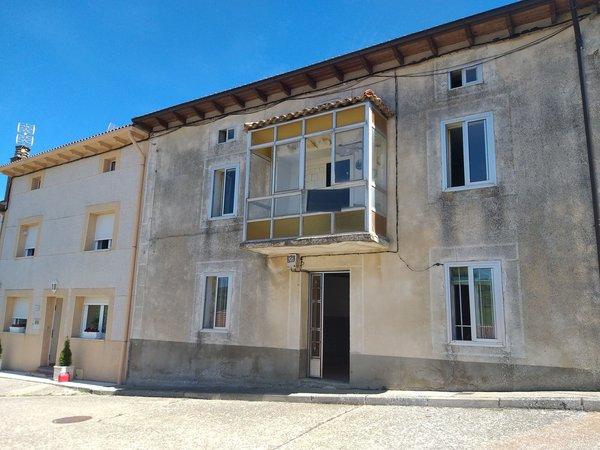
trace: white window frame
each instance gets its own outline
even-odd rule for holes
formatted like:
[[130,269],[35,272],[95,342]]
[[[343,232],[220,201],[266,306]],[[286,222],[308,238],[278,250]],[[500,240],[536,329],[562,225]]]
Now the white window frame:
[[[505,335],[503,291],[502,284],[502,267],[500,261],[466,261],[462,262],[453,262],[444,264],[447,322],[447,337],[449,344],[455,345],[474,346],[486,346],[499,347],[504,346]],[[494,294],[495,330],[496,339],[485,339],[477,338],[476,329],[476,320],[473,269],[478,268],[492,268],[492,274]],[[454,267],[468,267],[469,300],[470,304],[471,326],[471,340],[453,340],[452,306],[450,276],[450,269]]]
[[[494,132],[493,113],[487,112],[442,121],[440,127],[440,144],[442,167],[442,191],[458,191],[493,186],[497,185],[496,170],[496,156],[494,140]],[[469,153],[468,146],[468,123],[482,120],[485,120],[486,146],[486,156],[488,179],[483,181],[475,182],[470,181]],[[448,145],[447,132],[449,125],[461,125],[463,132],[463,153],[465,184],[462,186],[449,187],[448,172]]]
[[[238,195],[240,172],[240,168],[239,164],[229,164],[216,166],[211,168],[210,186],[209,211],[209,220],[217,220],[234,218],[238,216]],[[234,189],[234,193],[233,212],[229,214],[223,214],[218,216],[214,216],[213,206],[215,171],[226,171],[230,169],[234,169],[236,174]],[[223,205],[225,200],[225,196],[223,194],[223,198],[221,202],[221,211],[223,211]]]
[[[448,73],[448,89],[452,91],[463,88],[465,87],[483,83],[483,72],[481,63],[476,65],[472,65],[450,71]],[[451,73],[459,70],[461,71],[461,75],[462,85],[457,87],[451,87]],[[466,74],[467,70],[471,69],[475,68],[477,73],[477,78],[475,81],[467,82],[466,79]]]
[[[230,315],[233,290],[233,275],[230,273],[205,273],[203,276],[204,283],[203,284],[203,288],[201,292],[202,298],[201,331],[204,332],[218,332],[216,333],[228,332],[231,319]],[[208,328],[204,327],[204,315],[206,300],[206,289],[209,276],[210,277],[216,277],[218,282],[218,278],[227,278],[228,280],[226,315],[225,327],[215,327],[214,325],[216,318],[216,309],[217,303],[215,297],[213,312],[213,328]],[[218,290],[215,293],[216,296]]]
[[109,303],[99,302],[91,302],[89,303],[84,303],[83,308],[82,321],[80,329],[81,334],[85,331],[87,320],[89,306],[101,306],[99,322],[98,329],[101,334],[102,324],[106,325],[106,330],[107,330],[104,334],[102,339],[105,339],[108,331],[108,324],[104,324],[105,317],[105,313],[109,306]]
[[[221,144],[224,143],[232,141],[236,140],[235,139],[235,128],[226,128],[224,129],[219,129],[218,131],[217,138],[217,143]],[[218,134],[224,130],[225,132],[225,141],[219,141],[219,136]],[[233,132],[233,137],[231,138],[229,137],[230,131]]]
[[[112,239],[104,239],[102,240],[94,240],[94,247],[93,251],[108,251],[112,249]],[[98,248],[99,243],[104,241],[108,241],[108,248]]]

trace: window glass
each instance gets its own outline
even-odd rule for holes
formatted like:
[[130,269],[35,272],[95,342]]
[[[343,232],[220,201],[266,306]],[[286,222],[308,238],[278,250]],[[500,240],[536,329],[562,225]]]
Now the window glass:
[[29,226],[24,229],[25,240],[24,247],[24,256],[34,256],[35,252],[35,249],[37,241],[38,230],[38,226]]
[[233,140],[235,136],[235,130],[233,129],[228,129],[227,132],[227,140]]
[[477,67],[471,67],[473,68],[469,68],[465,69],[465,79],[466,83],[471,83],[477,81],[478,78],[477,73],[478,72]]
[[227,138],[227,130],[223,129],[218,131],[218,143],[222,143],[226,142]]
[[380,114],[376,111],[374,109],[372,113],[373,115],[373,122],[376,129],[384,135],[382,136],[387,136],[387,120]]
[[248,202],[248,218],[249,220],[265,218],[269,218],[271,215],[271,206],[272,198],[257,200]]
[[366,106],[362,105],[355,108],[352,108],[339,111],[336,114],[336,127],[342,127],[348,125],[357,123],[364,122],[365,118],[365,107]]
[[302,121],[294,122],[278,126],[277,129],[277,141],[288,139],[293,137],[300,136],[302,132]]
[[225,328],[227,323],[227,313],[228,291],[229,279],[227,277],[207,276],[206,281],[203,320],[203,328],[209,329],[216,328]]
[[[108,249],[113,236],[114,220],[115,217],[114,214],[104,214],[96,216],[94,242],[96,243],[95,248],[98,249]],[[98,248],[98,243],[101,242],[103,246],[100,248]]]
[[213,194],[211,212],[211,217],[218,217],[226,215],[230,215],[234,213],[235,196],[236,168],[229,168],[227,169],[218,169],[213,172]]
[[226,325],[227,313],[228,287],[229,281],[227,277],[218,277],[217,288],[217,293],[215,313],[215,322],[214,324],[215,328],[224,328]]
[[462,70],[458,69],[460,70],[455,70],[450,72],[450,88],[452,89],[463,86],[462,85]]
[[255,240],[262,240],[270,238],[270,220],[265,220],[263,221],[248,222],[246,230],[246,237],[248,241]]
[[372,177],[376,186],[382,189],[386,189],[387,155],[387,140],[383,135],[374,130],[373,151]]
[[41,186],[41,177],[33,177],[31,183],[31,190],[36,190],[40,188]]
[[474,289],[476,310],[476,330],[477,338],[482,339],[495,339],[495,317],[493,293],[493,289],[492,268],[473,268]]
[[340,212],[335,213],[335,232],[340,233],[364,231],[365,225],[365,221],[364,210],[358,210],[354,211],[350,211]]
[[331,214],[320,214],[316,215],[303,216],[303,235],[305,236],[326,235],[331,234]]
[[484,181],[488,179],[487,168],[486,142],[485,127],[485,121],[483,120],[473,121],[468,123],[468,139],[469,159],[470,181],[475,182]]
[[450,282],[452,310],[453,336],[453,340],[471,340],[471,327],[470,304],[468,278],[468,267],[450,267]]
[[286,216],[291,215],[300,214],[301,206],[301,195],[295,195],[293,196],[288,196],[275,198],[275,205],[274,216]]
[[299,150],[300,142],[294,142],[289,144],[279,145],[276,147],[275,174],[275,192],[298,189],[299,187],[299,158],[300,154]]
[[235,187],[236,173],[236,169],[227,169],[225,175],[224,199],[223,206],[223,215],[232,214],[234,211]]
[[360,128],[337,133],[336,132],[335,154],[335,162],[336,166],[335,175],[335,182],[338,183],[346,181],[351,181],[363,179],[363,129]]
[[297,237],[299,234],[299,217],[292,217],[294,218],[276,219],[274,220],[273,229],[273,238]]
[[268,129],[263,129],[252,132],[251,139],[251,145],[256,145],[273,142],[274,138],[274,128],[266,128]]
[[465,171],[464,162],[463,131],[461,126],[454,126],[448,129],[448,154],[447,158],[448,164],[448,173],[449,187],[464,186],[465,182],[464,171]]
[[29,303],[27,299],[20,298],[14,300],[13,305],[12,318],[10,326],[17,329],[17,331],[24,332],[27,324],[27,320],[29,312]]
[[305,123],[305,133],[309,134],[327,130],[333,128],[333,113],[323,115],[307,119]]
[[330,172],[331,168],[331,153],[332,135],[327,133],[306,139],[305,174],[305,189],[323,188],[332,184],[330,182],[331,176]]
[[104,308],[104,305],[86,305],[87,312],[86,319],[84,326],[84,332],[105,332],[106,330],[105,323],[104,325],[105,320],[101,320],[101,314]]
[[266,147],[262,148],[251,150],[250,159],[249,194],[249,198],[263,197],[271,194],[272,184],[272,155],[273,151],[272,147]]

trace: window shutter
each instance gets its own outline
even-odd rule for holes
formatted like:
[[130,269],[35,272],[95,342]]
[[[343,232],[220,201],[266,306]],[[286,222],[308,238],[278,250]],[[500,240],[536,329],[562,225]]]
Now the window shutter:
[[96,219],[95,236],[94,240],[97,241],[99,240],[112,239],[113,235],[114,218],[114,214],[105,214],[103,215],[99,215]]
[[27,299],[17,299],[14,304],[12,318],[15,319],[28,319],[29,305]]
[[27,249],[36,247],[38,228],[37,226],[30,226],[32,227],[28,227],[26,231],[27,235],[26,236],[24,248]]

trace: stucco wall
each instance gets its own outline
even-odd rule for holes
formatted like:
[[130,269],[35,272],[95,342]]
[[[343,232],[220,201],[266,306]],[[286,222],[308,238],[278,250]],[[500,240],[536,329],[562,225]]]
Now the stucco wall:
[[[101,173],[101,158],[108,157],[109,153],[86,158],[34,173],[43,176],[42,187],[37,190],[30,191],[31,174],[13,178],[9,207],[2,232],[0,255],[0,318],[4,317],[7,297],[16,295],[14,290],[29,290],[31,300],[25,340],[9,335],[2,340],[6,355],[17,354],[28,356],[18,358],[8,357],[4,362],[5,367],[10,369],[31,370],[47,363],[47,355],[42,350],[43,331],[52,324],[45,323],[45,308],[52,282],[58,281],[59,295],[63,301],[58,353],[66,336],[78,336],[79,324],[75,324],[75,303],[77,295],[100,296],[109,303],[108,329],[105,341],[72,345],[75,364],[84,371],[85,378],[94,380],[118,381],[121,372],[130,302],[130,290],[135,243],[134,234],[137,223],[137,205],[140,187],[142,162],[141,156],[131,145],[110,153],[118,158],[116,172]],[[110,251],[84,251],[85,230],[90,208],[109,203],[118,209],[113,247]],[[34,257],[16,258],[15,249],[21,220],[34,216],[41,217],[38,245]]]
[[[350,270],[350,382],[355,385],[446,389],[595,388],[598,384],[600,345],[599,283],[589,183],[572,29],[567,30],[540,44],[516,50],[554,31],[546,30],[442,56],[395,72],[397,79],[373,77],[317,98],[289,100],[256,112],[232,115],[151,139],[133,323],[129,382],[188,382],[261,380],[295,381],[305,354],[307,318],[307,276],[287,271],[284,258],[269,258],[238,250],[242,235],[243,182],[238,185],[238,219],[209,220],[210,169],[225,163],[239,164],[243,181],[247,135],[240,129],[243,124],[373,89],[388,104],[394,106],[398,115],[389,121],[388,183],[397,187],[399,255],[419,269],[438,262],[495,260],[501,263],[505,339],[502,346],[449,345],[443,269],[439,266],[423,272],[409,271],[396,254],[306,257],[305,270]],[[478,113],[493,113],[497,182],[493,187],[455,192],[441,192],[440,122]],[[203,274],[232,273],[234,282],[228,332],[201,331]],[[584,20],[592,116],[598,120],[600,105],[598,64],[600,17]],[[448,92],[446,74],[414,76],[483,59],[483,84]],[[301,361],[287,372],[278,371],[281,361],[273,349],[296,352]],[[394,195],[388,195],[388,236],[393,250],[396,246]],[[236,141],[216,144],[218,129],[235,127]],[[253,365],[230,360],[241,353],[257,362]],[[596,152],[600,151],[599,131],[595,128]]]

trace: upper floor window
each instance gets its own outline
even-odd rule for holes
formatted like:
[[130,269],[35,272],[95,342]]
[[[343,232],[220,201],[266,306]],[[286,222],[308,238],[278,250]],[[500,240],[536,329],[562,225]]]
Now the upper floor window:
[[38,239],[39,226],[40,226],[39,222],[37,223],[32,223],[20,226],[19,238],[17,246],[17,257],[30,257],[35,256]]
[[237,175],[237,167],[226,167],[213,170],[212,196],[211,205],[211,218],[224,217],[228,217],[235,216],[236,207]]
[[35,176],[37,177],[32,177],[30,186],[31,190],[35,190],[40,189],[42,180],[41,176]]
[[482,66],[480,65],[473,66],[464,68],[451,71],[448,75],[449,79],[449,89],[454,89],[475,84],[482,83]]
[[503,313],[501,279],[501,268],[499,262],[479,262],[475,263],[453,263],[445,264],[448,320],[450,327],[450,341],[456,342],[500,343],[503,339],[502,321]]
[[116,170],[116,163],[117,165],[116,157],[110,157],[112,158],[107,158],[103,159],[102,166],[102,172],[106,173],[107,172],[111,172]]
[[443,122],[441,130],[442,141],[441,145],[442,151],[443,170],[442,174],[443,188],[448,190],[481,187],[494,184],[496,180],[494,140],[492,113],[487,113]]
[[226,329],[228,324],[227,312],[231,288],[231,277],[227,276],[207,276],[206,279],[203,320],[203,329]]
[[86,250],[110,250],[113,245],[113,240],[115,217],[115,213],[111,212],[107,213],[90,214],[86,239]]
[[222,129],[218,131],[218,143],[223,143],[234,140],[235,136],[235,131],[232,127],[228,129]]

